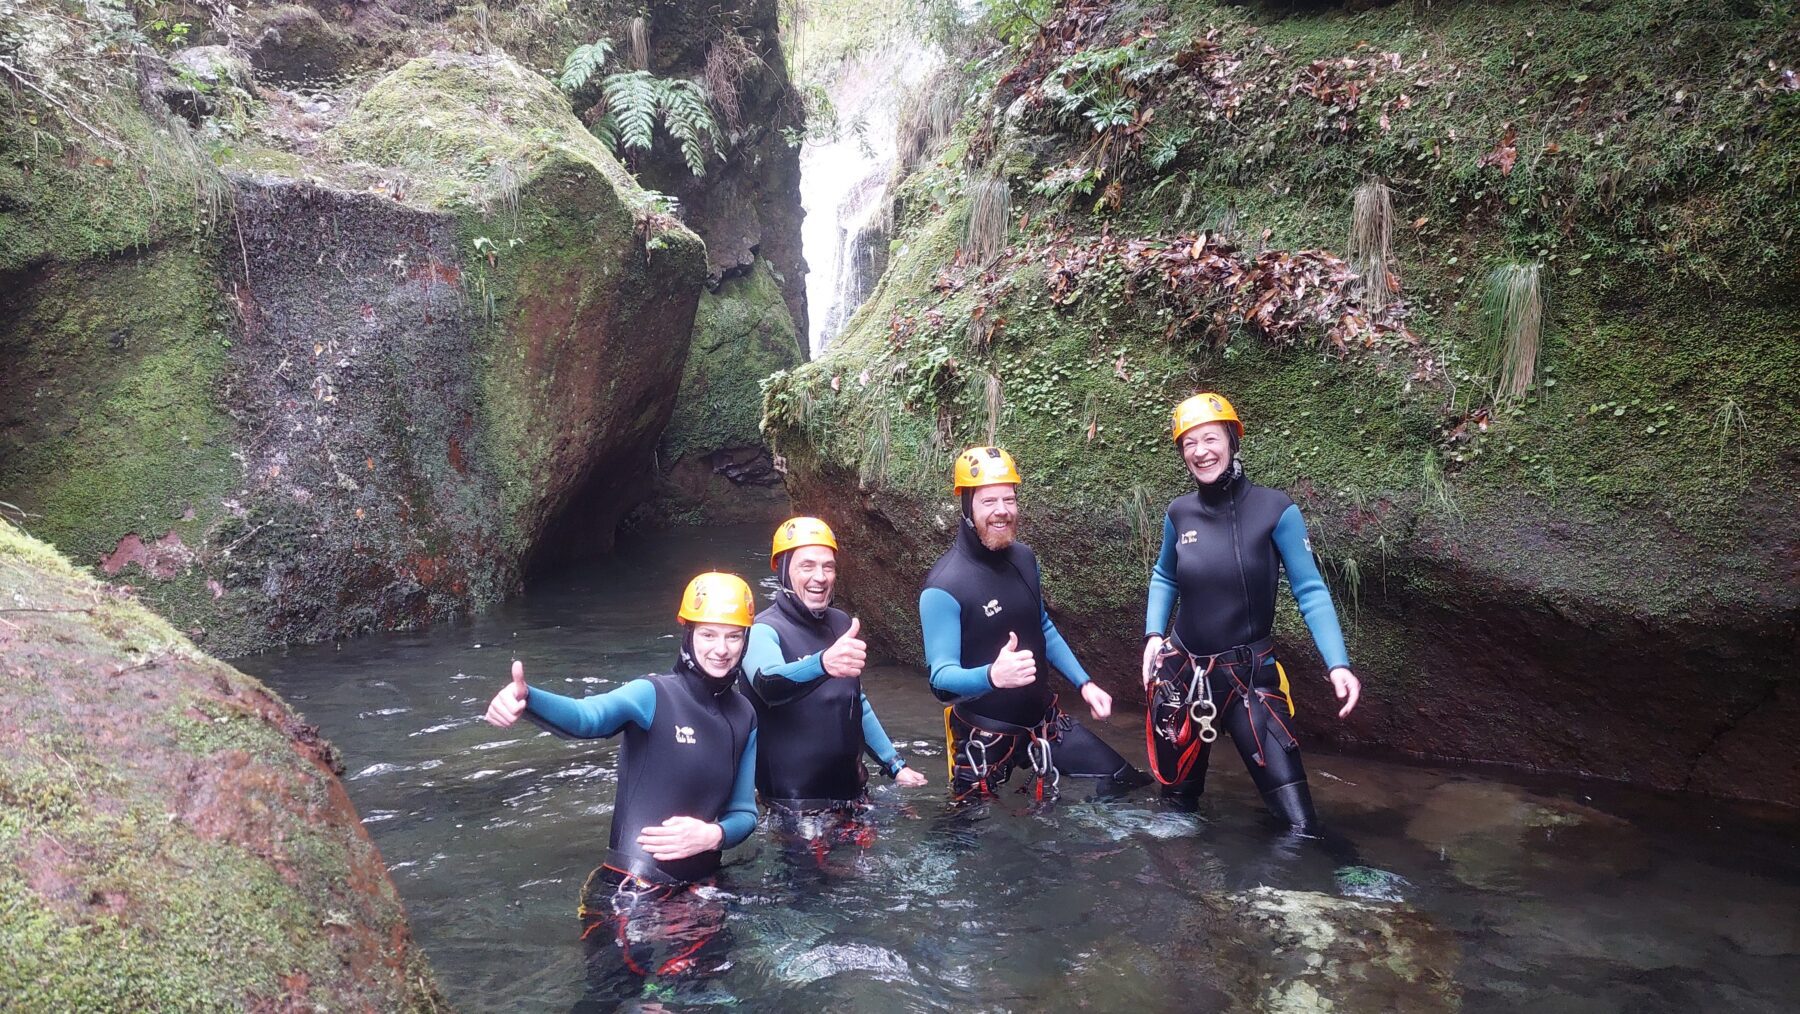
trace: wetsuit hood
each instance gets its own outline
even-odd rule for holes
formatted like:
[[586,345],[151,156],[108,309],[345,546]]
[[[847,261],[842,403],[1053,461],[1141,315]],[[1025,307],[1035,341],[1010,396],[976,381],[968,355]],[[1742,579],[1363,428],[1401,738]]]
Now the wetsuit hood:
[[697,680],[712,696],[720,696],[730,691],[743,672],[741,653],[738,661],[724,677],[713,677],[699,664],[693,643],[693,625],[684,624],[683,637],[678,659],[673,671],[678,675]]

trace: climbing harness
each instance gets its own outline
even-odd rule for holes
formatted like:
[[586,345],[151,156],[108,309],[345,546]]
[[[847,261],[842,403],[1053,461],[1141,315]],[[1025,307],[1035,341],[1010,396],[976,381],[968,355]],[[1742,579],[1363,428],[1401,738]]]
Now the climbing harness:
[[[1054,745],[1074,721],[1059,711],[1054,696],[1043,718],[1030,727],[961,711],[955,706],[945,707],[945,728],[953,801],[997,795],[997,787],[1007,782],[1018,763],[1019,746],[1024,745],[1024,761],[1032,772],[1032,784],[1020,787],[1019,792],[1032,791],[1038,801],[1056,793],[1061,779],[1054,762]],[[956,723],[966,728],[966,736],[958,749]],[[970,785],[960,793],[955,789],[959,782]]]
[[[695,967],[695,955],[713,939],[719,929],[689,914],[672,911],[673,905],[694,899],[693,885],[663,884],[605,864],[590,874],[578,913],[585,925],[581,940],[586,941],[601,926],[610,926],[624,966],[639,978],[680,975]],[[634,946],[653,945],[666,937],[682,945],[677,952],[657,964],[654,972],[643,966],[633,952]],[[608,913],[596,912],[588,903],[595,879],[616,876],[618,880],[607,899]]]
[[[1185,783],[1210,744],[1218,738],[1217,723],[1237,699],[1261,703],[1292,749],[1298,742],[1271,702],[1284,704],[1290,717],[1295,713],[1285,672],[1279,661],[1273,661],[1279,678],[1278,690],[1254,686],[1255,673],[1274,656],[1272,641],[1267,638],[1211,655],[1193,655],[1171,638],[1166,639],[1154,662],[1153,682],[1146,711],[1146,748],[1153,776],[1164,786]],[[1158,758],[1158,739],[1175,752],[1175,771],[1168,776]],[[1253,720],[1247,723],[1255,742],[1255,759],[1259,766],[1266,766],[1258,723]],[[1228,681],[1223,705],[1214,700],[1214,679]],[[1164,673],[1167,662],[1178,655],[1182,659],[1172,672]]]

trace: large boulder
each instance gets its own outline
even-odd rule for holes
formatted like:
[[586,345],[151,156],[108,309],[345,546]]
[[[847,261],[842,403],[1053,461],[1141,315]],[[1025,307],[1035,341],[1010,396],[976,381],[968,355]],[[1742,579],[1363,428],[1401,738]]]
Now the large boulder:
[[88,578],[45,544],[0,521],[0,958],[0,993],[8,1009],[36,1011],[111,1010],[442,1010],[428,963],[411,936],[400,899],[338,776],[341,768],[334,748],[263,684],[206,655],[125,591]]
[[505,58],[439,54],[414,60],[374,84],[307,163],[245,157],[226,173],[231,213],[216,231],[108,260],[57,260],[29,274],[0,301],[0,352],[11,367],[0,382],[9,452],[0,466],[0,497],[43,517],[38,529],[76,559],[145,585],[146,600],[220,653],[440,620],[516,590],[533,553],[608,547],[617,520],[633,502],[673,403],[706,267],[700,241],[652,203],[544,79]]

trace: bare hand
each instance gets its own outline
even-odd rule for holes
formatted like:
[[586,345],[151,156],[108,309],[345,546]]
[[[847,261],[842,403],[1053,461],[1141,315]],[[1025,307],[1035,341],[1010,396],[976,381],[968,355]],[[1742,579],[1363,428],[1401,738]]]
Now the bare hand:
[[860,618],[853,618],[846,632],[824,651],[821,661],[826,673],[830,676],[844,678],[859,676],[866,662],[866,643],[858,638],[860,627]]
[[1082,686],[1080,690],[1081,696],[1088,705],[1092,716],[1097,720],[1103,720],[1109,717],[1112,707],[1112,700],[1109,694],[1095,683],[1090,681]]
[[1166,641],[1162,636],[1148,637],[1144,646],[1142,666],[1142,679],[1144,688],[1148,690],[1154,678],[1158,658]]
[[920,787],[928,784],[927,778],[919,772],[907,766],[903,766],[893,777],[897,785],[905,787]]
[[664,861],[683,859],[705,852],[720,849],[724,833],[719,825],[684,816],[675,816],[667,819],[662,824],[645,827],[636,840],[655,860]]
[[1018,641],[1016,633],[1009,633],[1009,638],[990,667],[989,679],[996,688],[1006,689],[1027,686],[1035,681],[1036,666],[1032,652],[1017,650]]
[[494,696],[486,712],[485,720],[496,727],[505,728],[514,724],[526,709],[529,691],[524,678],[522,662],[514,659],[511,674],[511,681]]
[[1341,719],[1347,717],[1357,704],[1360,696],[1360,681],[1348,667],[1338,667],[1331,670],[1329,677],[1338,699],[1347,701],[1337,715]]

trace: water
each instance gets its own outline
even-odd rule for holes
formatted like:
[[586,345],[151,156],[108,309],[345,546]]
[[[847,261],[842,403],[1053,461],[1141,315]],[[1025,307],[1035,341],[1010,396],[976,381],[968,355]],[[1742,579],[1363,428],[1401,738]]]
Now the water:
[[[851,1010],[1220,1009],[1266,993],[1295,1010],[1315,1005],[1315,986],[1342,1009],[1447,1009],[1588,1011],[1793,1010],[1800,994],[1800,825],[1792,814],[1550,779],[1514,779],[1316,754],[1308,756],[1318,808],[1350,845],[1288,842],[1265,819],[1233,750],[1219,751],[1201,810],[1181,813],[1143,790],[1119,800],[1088,800],[1077,790],[1047,809],[1013,794],[982,812],[946,813],[941,713],[916,670],[879,669],[864,681],[891,735],[933,785],[904,791],[876,777],[873,844],[838,844],[822,859],[759,834],[734,852],[717,894],[699,904],[726,919],[729,967],[712,979],[651,987],[663,1009],[806,1009],[828,1004]],[[493,730],[478,717],[517,656],[534,682],[568,694],[603,691],[672,659],[675,600],[686,577],[707,566],[764,576],[766,533],[761,528],[688,531],[641,540],[608,565],[549,583],[469,624],[243,659],[343,750],[347,787],[384,854],[446,993],[462,1011],[608,1009],[584,995],[587,972],[575,909],[582,882],[604,847],[618,757],[613,742],[569,743],[528,728]],[[1415,961],[1367,961],[1372,929],[1325,946],[1296,918],[1275,933],[1254,912],[1341,903],[1361,922],[1393,931]],[[1121,714],[1100,731],[1129,757],[1142,757],[1141,724]],[[617,951],[602,945],[597,966],[617,979]],[[1259,965],[1286,939],[1290,964]],[[1369,992],[1387,977],[1398,992]]]

